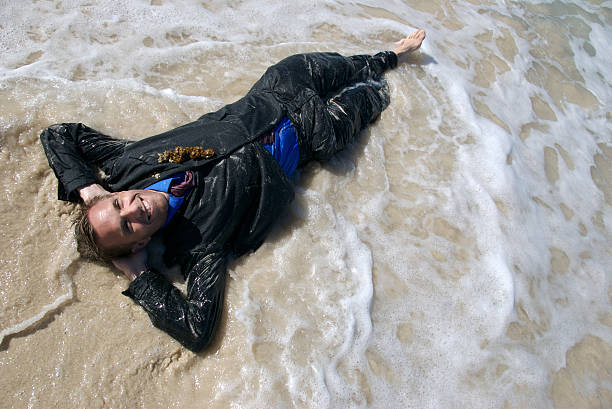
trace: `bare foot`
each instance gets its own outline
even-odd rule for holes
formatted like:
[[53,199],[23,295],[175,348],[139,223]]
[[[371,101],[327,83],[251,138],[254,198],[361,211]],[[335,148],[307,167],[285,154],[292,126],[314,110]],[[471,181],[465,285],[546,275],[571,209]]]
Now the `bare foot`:
[[393,50],[396,55],[401,56],[402,54],[409,53],[415,51],[419,49],[426,35],[425,30],[419,29],[408,36],[396,42],[396,48]]

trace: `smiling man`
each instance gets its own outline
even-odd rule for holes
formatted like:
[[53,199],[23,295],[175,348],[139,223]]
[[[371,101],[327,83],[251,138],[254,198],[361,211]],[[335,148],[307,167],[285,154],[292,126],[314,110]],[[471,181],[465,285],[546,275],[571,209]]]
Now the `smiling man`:
[[[111,262],[129,278],[130,284],[125,293],[145,309],[154,325],[164,330],[189,349],[199,351],[210,342],[222,311],[227,261],[258,249],[277,218],[293,200],[293,188],[289,179],[297,167],[311,160],[325,160],[352,142],[358,133],[376,119],[389,102],[388,90],[381,74],[397,65],[398,56],[418,49],[426,35],[422,29],[398,42],[394,51],[348,57],[333,53],[314,53],[291,56],[272,66],[242,99],[180,127],[139,141],[114,139],[79,123],[56,124],[42,132],[41,141],[50,165],[58,179],[58,199],[84,203],[74,225],[79,252],[87,257]],[[164,258],[167,265],[179,264],[187,283],[186,297],[160,274],[148,266],[146,247],[155,234],[162,234],[166,247]],[[98,180],[95,168],[102,171],[104,178]]]
[[148,244],[151,238],[165,223],[168,213],[168,193],[152,190],[130,190],[103,196],[90,207],[88,214],[88,220],[95,234],[95,240],[101,248],[117,248],[120,253],[127,248],[134,252],[141,250]]

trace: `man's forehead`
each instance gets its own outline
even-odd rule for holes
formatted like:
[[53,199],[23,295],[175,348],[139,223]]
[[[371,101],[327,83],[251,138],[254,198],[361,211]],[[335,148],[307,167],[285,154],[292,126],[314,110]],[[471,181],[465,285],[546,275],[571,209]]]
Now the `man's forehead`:
[[113,215],[112,211],[114,207],[112,205],[113,196],[109,196],[101,199],[93,205],[91,207],[88,212],[88,217],[91,224],[95,232],[99,234],[103,232],[101,230],[108,226],[112,219]]
[[99,245],[107,247],[122,242],[124,239],[121,229],[120,220],[119,216],[112,204],[113,197],[109,197],[101,200],[93,205],[89,210],[88,217],[94,233],[95,238]]

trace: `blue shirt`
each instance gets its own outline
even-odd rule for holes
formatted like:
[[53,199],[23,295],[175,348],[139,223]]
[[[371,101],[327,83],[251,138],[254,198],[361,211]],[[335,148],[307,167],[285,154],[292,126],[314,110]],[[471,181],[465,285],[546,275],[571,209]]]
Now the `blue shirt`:
[[287,176],[289,177],[293,174],[297,167],[299,159],[299,149],[296,130],[288,118],[284,117],[274,130],[274,141],[270,144],[263,144],[263,147],[268,150],[279,164]]
[[171,177],[157,182],[145,188],[145,190],[154,190],[168,193],[169,197],[168,199],[169,203],[167,219],[162,227],[163,228],[167,226],[172,218],[177,212],[184,201],[186,194],[183,196],[175,196],[170,192],[170,188],[173,181],[177,180],[181,183],[185,178],[185,171],[180,173],[176,174]]

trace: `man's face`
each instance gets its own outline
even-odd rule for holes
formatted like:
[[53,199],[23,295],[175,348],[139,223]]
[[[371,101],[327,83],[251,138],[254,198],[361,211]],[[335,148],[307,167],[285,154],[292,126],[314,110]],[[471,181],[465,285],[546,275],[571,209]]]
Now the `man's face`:
[[144,247],[149,241],[152,235],[164,225],[168,212],[168,193],[151,190],[130,190],[115,193],[95,204],[88,212],[89,221],[93,228],[97,243],[104,248],[117,247],[137,251]]

